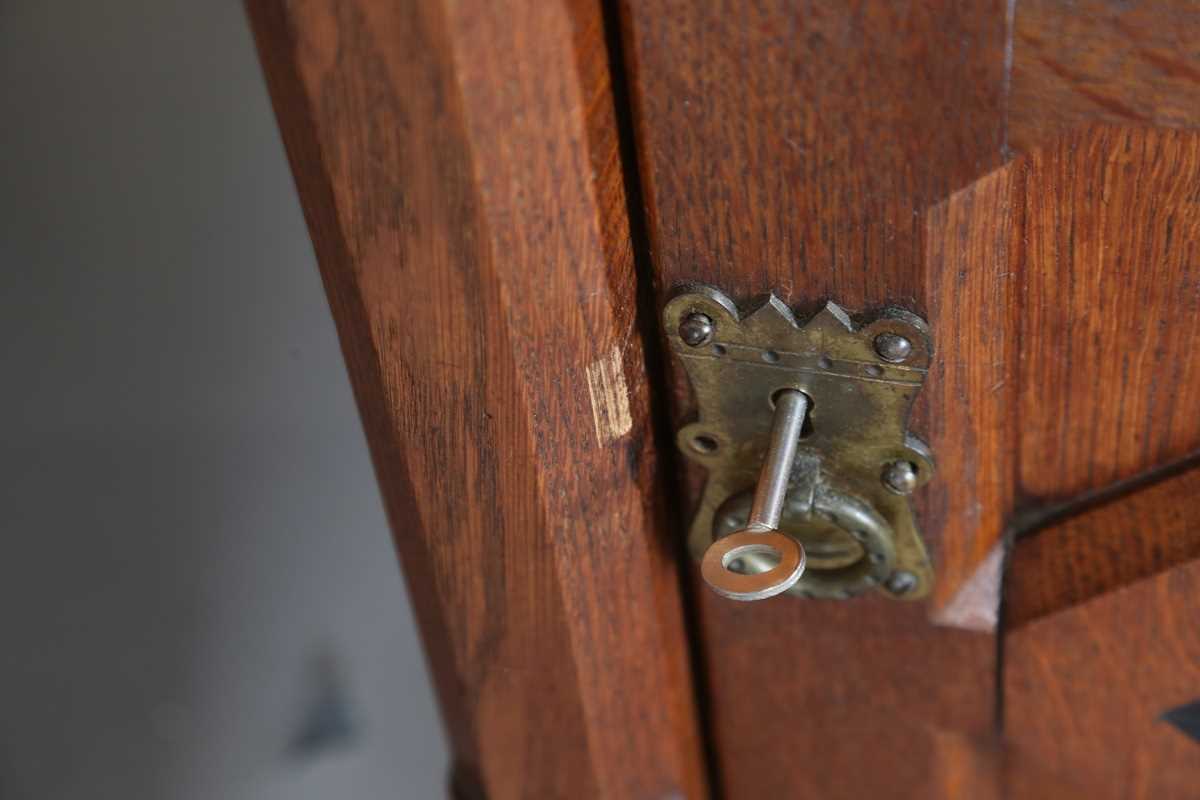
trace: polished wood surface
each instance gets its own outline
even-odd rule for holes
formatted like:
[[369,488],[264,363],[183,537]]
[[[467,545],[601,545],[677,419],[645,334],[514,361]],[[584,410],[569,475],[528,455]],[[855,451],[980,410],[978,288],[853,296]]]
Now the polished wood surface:
[[1094,122],[1143,127],[1195,128],[1200,124],[1200,17],[1194,0],[1157,0],[1133,3],[1104,0],[1021,0],[1015,5],[1008,144],[1015,150],[1029,150],[1066,131]]
[[732,296],[750,297],[772,287],[786,300],[809,305],[828,295],[851,309],[897,302],[924,310],[925,297],[918,212],[1002,163],[1005,21],[1003,0],[964,2],[884,2],[627,0],[623,4],[626,50],[654,267],[662,287],[687,278],[712,282]]
[[959,192],[926,215],[933,329],[941,332],[937,364],[930,377],[931,441],[945,477],[929,486],[925,524],[944,525],[934,620],[973,627],[995,622],[1005,531],[1143,474],[1192,457],[1200,448],[1200,417],[1188,411],[1200,402],[1200,367],[1190,355],[1200,346],[1200,312],[1195,265],[1200,249],[1200,207],[1193,198],[1200,178],[1200,134],[1186,131],[1093,126],[1065,133]]
[[1007,636],[1005,663],[1006,737],[1011,761],[1035,765],[1084,790],[1093,798],[1193,799],[1200,784],[1200,744],[1162,718],[1166,711],[1200,699],[1200,561],[1194,560],[1025,624]]
[[635,284],[602,19],[596,3],[368,2],[250,0],[249,9],[426,646],[456,761],[455,796],[496,798],[703,797],[706,791],[677,576],[677,542],[665,535],[647,412],[647,376],[635,316]]
[[1177,460],[1200,449],[1200,416],[1193,411],[1200,402],[1200,362],[1194,356],[1200,343],[1200,207],[1200,134],[1188,131],[1094,127],[1064,135],[1032,153],[1027,165],[1025,258],[1019,311],[1021,444],[1018,455],[1020,491],[1032,505],[1065,500]]
[[1019,267],[1024,236],[1025,170],[1009,165],[976,181],[925,212],[925,263],[929,293],[928,321],[936,337],[935,358],[921,399],[928,440],[938,460],[938,477],[918,495],[921,525],[939,541],[936,582],[930,604],[930,619],[940,624],[982,631],[995,629],[1008,519],[1016,500],[1014,453],[1019,440],[1019,428],[1014,423],[1020,345],[1013,319],[1020,297]]
[[[929,315],[939,347],[925,400],[929,435],[943,476],[926,489],[922,520],[940,569],[935,594],[923,608],[871,601],[833,607],[780,598],[769,608],[734,608],[713,597],[701,597],[716,705],[712,718],[724,766],[750,787],[725,779],[730,796],[810,791],[831,797],[886,790],[899,775],[905,787],[897,796],[984,796],[1039,785],[1064,798],[1098,790],[1091,781],[1036,750],[1014,720],[1052,702],[1054,686],[1019,683],[1028,694],[991,696],[990,672],[998,664],[994,637],[1008,532],[1046,514],[1067,515],[1150,471],[1194,458],[1200,443],[1200,418],[1190,412],[1200,401],[1200,374],[1191,355],[1200,345],[1200,307],[1195,268],[1200,240],[1200,133],[1090,125],[1064,134],[966,187],[923,214]],[[1011,555],[1009,639],[1024,642],[1021,623],[1069,609],[1197,557],[1195,476],[1188,474],[1129,498],[1119,492],[1107,505],[1022,541]],[[1176,777],[1109,783],[1101,796],[1122,797],[1147,785],[1180,797],[1182,745],[1160,732],[1134,750],[1139,763],[1165,763]],[[1108,716],[1093,710],[1090,723],[1120,729],[1127,714],[1157,720],[1153,704],[1170,698],[1156,689],[1123,697]],[[830,771],[789,770],[784,749],[776,762],[763,755],[784,738],[820,752]],[[1200,619],[1192,596],[1178,592],[1146,612]],[[889,767],[884,773],[855,773],[851,766],[861,747],[874,748]],[[1094,681],[1074,690],[1074,701],[1097,707],[1103,669]],[[1120,629],[1098,622],[1102,646],[1119,648]],[[1095,747],[1062,754],[1080,768],[1102,752]],[[1146,674],[1159,688],[1184,685],[1161,678],[1165,663]],[[747,684],[773,687],[751,699],[737,692]],[[755,750],[775,771],[751,772]],[[1027,651],[1006,641],[1004,649],[1024,665]],[[1069,627],[1086,625],[1086,612],[1071,612]],[[993,719],[988,701],[1004,702],[1004,714]],[[1127,680],[1128,663],[1106,678]],[[807,725],[789,726],[789,711]]]

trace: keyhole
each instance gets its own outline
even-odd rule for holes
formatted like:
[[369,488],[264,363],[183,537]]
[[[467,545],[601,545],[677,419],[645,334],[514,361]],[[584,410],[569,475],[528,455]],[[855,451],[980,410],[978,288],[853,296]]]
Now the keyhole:
[[[813,411],[815,404],[811,397],[806,392],[801,392],[807,399],[807,411],[802,422],[799,435],[799,440],[804,440],[812,436],[815,431],[813,423]],[[773,409],[776,406],[777,400],[781,393],[795,390],[790,387],[785,387],[775,391],[771,397],[771,405]]]

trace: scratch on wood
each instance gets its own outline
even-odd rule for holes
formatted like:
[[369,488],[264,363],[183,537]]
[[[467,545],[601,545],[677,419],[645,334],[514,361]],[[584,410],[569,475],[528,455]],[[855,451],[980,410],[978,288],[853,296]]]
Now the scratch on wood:
[[586,372],[594,424],[598,444],[603,446],[629,432],[632,427],[632,420],[628,399],[628,391],[624,380],[620,350],[614,347],[607,356],[596,361],[587,367]]

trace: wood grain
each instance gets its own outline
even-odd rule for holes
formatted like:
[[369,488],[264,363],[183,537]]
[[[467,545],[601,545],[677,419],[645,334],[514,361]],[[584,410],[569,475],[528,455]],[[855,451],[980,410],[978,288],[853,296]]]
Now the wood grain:
[[748,605],[725,601],[701,585],[696,590],[704,624],[712,695],[710,711],[727,798],[790,797],[854,798],[870,795],[921,798],[994,797],[991,771],[981,769],[994,746],[994,702],[995,642],[992,635],[930,625],[924,605],[899,603],[872,596],[849,602],[807,602],[784,596]]
[[[1200,745],[1160,718],[1165,711],[1200,697],[1200,561],[1193,561],[1034,621],[1012,632],[1006,640],[1006,728],[1011,760],[1039,767],[1089,791],[1087,796],[1099,798],[1193,798],[1200,783]],[[1053,530],[1039,534],[1054,536]]]
[[[1193,454],[1200,445],[1200,423],[1190,411],[1200,399],[1200,376],[1190,356],[1200,342],[1200,288],[1196,249],[1200,242],[1200,134],[1097,126],[1066,133],[968,187],[926,215],[933,329],[943,331],[940,364],[930,375],[934,447],[951,484],[930,486],[930,520],[943,520],[940,590],[956,589],[959,598],[934,597],[934,620],[959,624],[995,613],[1005,526],[1016,516],[1063,508]],[[1193,680],[1171,674],[1173,660],[1190,659],[1189,676],[1195,671],[1194,634],[1183,630],[1197,616],[1196,597],[1179,589],[1196,570],[1178,566],[1200,556],[1200,478],[1191,471],[1138,491],[1122,491],[1103,504],[1017,542],[1010,556],[1006,595],[1005,740],[999,771],[986,759],[973,764],[981,780],[998,779],[1007,796],[1187,797],[1196,784],[1195,758],[1156,721]],[[1152,575],[1160,588],[1123,590]],[[1159,635],[1144,666],[1137,649]]]
[[[1143,5],[1021,0],[1011,21],[1005,0],[903,2],[622,0],[621,15],[650,256],[660,298],[677,282],[706,281],[743,300],[771,288],[803,314],[830,298],[859,311],[896,303],[928,316],[937,357],[911,426],[933,444],[942,475],[914,499],[939,580],[928,603],[771,601],[741,606],[696,590],[719,790],[724,796],[920,797],[1081,796],[1118,787],[1130,796],[1176,796],[1196,776],[1157,715],[1195,692],[1194,587],[1193,508],[1163,508],[1164,487],[1125,497],[1016,544],[1005,677],[1007,747],[996,734],[996,616],[1008,527],[1200,451],[1200,366],[1190,357],[1200,343],[1200,133],[1087,125],[1094,120],[1188,128],[1198,113],[1197,20],[1182,0]],[[251,0],[252,18],[430,657],[457,762],[456,792],[501,797],[700,797],[706,790],[674,561],[678,545],[665,537],[648,421],[646,364],[634,320],[635,281],[600,7],[582,0],[544,2]],[[1131,545],[1121,527],[1152,519]],[[1096,703],[1096,686],[1113,687],[1114,703]],[[686,391],[678,391],[677,419],[690,411]]]
[[1193,0],[1159,0],[1137,3],[1113,2],[1109,0],[1021,0],[1015,5],[1008,143],[1021,152],[1052,141],[1058,134],[1096,122],[1141,126],[1192,128],[1200,126],[1200,15]]
[[1024,296],[1017,314],[1021,329],[1019,490],[1028,505],[1061,501],[1172,462],[1200,449],[1200,362],[1195,357],[1200,340],[1200,134],[1177,130],[1124,129],[1099,126],[1066,134],[1054,144],[1032,152],[1027,163],[1026,244],[1022,280]]
[[810,305],[826,295],[853,309],[893,302],[925,310],[919,212],[999,165],[1003,133],[1004,2],[884,2],[880,0],[775,0],[696,2],[689,0],[629,0],[623,3],[627,51],[654,267],[664,288],[676,280],[699,279],[718,285],[732,296],[749,297],[773,287],[785,301]]
[[1005,621],[1010,630],[1200,557],[1200,470],[1193,469],[1133,491],[1120,494],[1091,509],[1016,541],[1006,578]]
[[[631,0],[622,5],[626,47],[653,266],[661,292],[682,281],[710,282],[743,301],[771,289],[804,313],[829,298],[857,310],[892,302],[925,313],[930,299],[923,211],[1001,164],[1005,7],[1003,2],[686,2],[682,0]],[[996,645],[993,635],[931,626],[926,607],[871,598],[849,603],[815,603],[784,597],[745,606],[719,599],[701,586],[697,591],[710,684],[710,706],[723,794],[728,797],[986,797],[994,787],[977,768],[992,745]],[[932,407],[926,403],[913,428],[924,435]],[[678,419],[687,416],[690,400],[683,394],[676,405]],[[942,568],[935,526],[927,538]],[[1005,249],[1005,233],[986,234]]]
[[939,624],[985,631],[996,627],[1005,550],[1004,536],[1016,499],[1016,453],[1019,431],[1014,412],[1020,354],[1019,329],[1012,313],[1020,296],[1019,272],[1024,234],[1025,172],[1020,165],[1007,165],[957,192],[925,214],[925,259],[930,325],[936,336],[936,353],[921,401],[927,410],[925,434],[938,460],[938,477],[919,494],[922,527],[940,542],[936,581],[930,605],[930,617]]
[[[661,292],[683,281],[707,281],[744,300],[771,288],[804,313],[828,298],[861,309],[894,302],[929,316],[935,333],[936,363],[911,425],[935,447],[941,477],[914,499],[939,577],[933,598],[919,607],[872,599],[848,604],[810,604],[783,597],[745,609],[698,591],[721,786],[728,796],[987,796],[1055,774],[1004,750],[993,736],[995,628],[1008,527],[1037,512],[1186,456],[1200,446],[1200,431],[1187,412],[1200,381],[1184,353],[1196,349],[1195,210],[1194,138],[1184,132],[1050,126],[1028,154],[998,169],[1017,92],[1004,96],[1004,4],[808,3],[691,4],[666,0],[629,1],[622,8],[652,259]],[[818,753],[822,769],[798,767],[795,757]],[[1075,793],[1076,781],[1054,776],[1049,783]],[[691,410],[685,393],[675,405],[679,419]],[[856,769],[867,752],[878,769]]]
[[1200,137],[1194,132],[1093,126],[1065,133],[957,193],[925,215],[931,326],[937,333],[938,354],[929,381],[929,436],[945,477],[925,489],[922,525],[942,532],[933,618],[943,623],[978,627],[995,622],[1005,528],[1027,518],[1191,456],[1200,448],[1200,418],[1189,410],[1200,404],[1200,366],[1191,355],[1200,345]]
[[635,284],[602,21],[598,4],[586,2],[404,2],[251,0],[250,13],[427,650],[456,761],[455,794],[494,798],[703,797],[706,793],[673,543],[664,535],[649,431],[643,346],[634,324]]

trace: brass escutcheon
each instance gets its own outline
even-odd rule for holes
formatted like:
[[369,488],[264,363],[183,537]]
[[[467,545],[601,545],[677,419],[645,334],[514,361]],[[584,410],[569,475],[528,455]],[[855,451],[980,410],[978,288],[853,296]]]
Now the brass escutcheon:
[[[744,316],[726,295],[707,285],[680,286],[664,308],[663,319],[672,350],[687,371],[697,405],[697,418],[680,429],[676,441],[686,456],[709,471],[704,491],[689,532],[689,550],[699,560],[715,541],[745,529],[772,428],[772,397],[790,388],[810,399],[776,528],[802,545],[806,567],[787,593],[800,597],[846,599],[876,589],[894,598],[917,599],[929,593],[934,575],[907,496],[932,478],[935,466],[928,446],[907,431],[908,414],[927,373],[932,352],[928,328],[922,318],[901,309],[888,309],[857,322],[832,301],[801,326],[783,301],[770,294]],[[767,548],[750,548],[722,561],[730,572],[753,575],[778,569]]]

